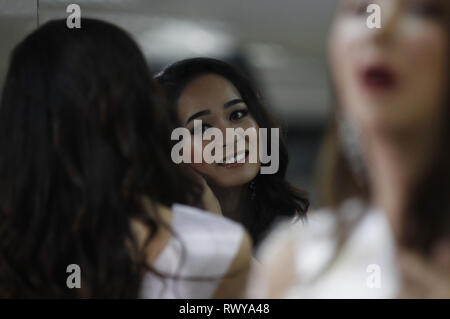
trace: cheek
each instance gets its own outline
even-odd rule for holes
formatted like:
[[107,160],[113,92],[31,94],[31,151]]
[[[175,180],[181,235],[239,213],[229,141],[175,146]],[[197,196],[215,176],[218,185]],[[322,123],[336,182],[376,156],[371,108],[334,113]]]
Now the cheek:
[[257,129],[259,128],[257,123],[255,119],[254,119],[252,115],[248,115],[239,125],[239,127],[243,128],[244,130],[249,128],[253,128]]
[[409,76],[407,76],[420,92],[427,88],[429,89],[436,88],[444,83],[448,68],[448,41],[446,33],[435,25],[435,27],[429,26],[416,31],[415,33],[411,32],[405,35],[403,45],[404,67]]
[[[346,96],[349,92],[352,81],[353,72],[355,72],[355,62],[359,60],[361,55],[360,51],[362,46],[361,41],[364,37],[367,28],[361,27],[360,21],[356,19],[348,19],[336,23],[331,32],[329,42],[329,61],[331,69],[333,81],[337,90],[338,98],[346,99]],[[346,105],[345,101],[341,101]]]
[[246,121],[244,121],[240,127],[246,130],[250,128],[254,128],[255,130],[255,136],[251,138],[248,135],[246,138],[247,142],[252,145],[255,146],[259,145],[258,144],[259,138],[259,127],[256,121],[253,117],[250,116]]
[[329,46],[332,59],[332,62],[340,65],[344,62],[349,60],[347,55],[351,55],[355,52],[354,50],[358,45],[360,41],[364,36],[365,32],[365,28],[361,26],[360,20],[352,19],[343,19],[335,23],[330,34],[329,42]]
[[448,39],[445,31],[437,26],[424,26],[419,30],[405,34],[403,44],[404,68],[407,80],[406,85],[406,93],[409,93],[408,103],[411,111],[418,116],[439,116],[448,83]]
[[365,19],[341,17],[343,18],[338,18],[332,27],[328,44],[330,49],[333,60],[332,62],[338,62],[339,66],[343,62],[349,61],[351,56],[358,53],[361,46],[361,42],[367,39],[369,29],[365,26]]
[[[209,164],[203,161],[203,155],[202,151],[206,148],[204,147],[210,142],[206,141],[199,142],[199,146],[194,143],[194,139],[192,139],[191,142],[191,164],[189,164],[191,167],[205,178],[210,179],[214,179],[214,177],[216,173],[216,169],[215,164]],[[194,156],[195,152],[199,152],[198,153],[201,157],[201,163],[195,163],[194,160]]]

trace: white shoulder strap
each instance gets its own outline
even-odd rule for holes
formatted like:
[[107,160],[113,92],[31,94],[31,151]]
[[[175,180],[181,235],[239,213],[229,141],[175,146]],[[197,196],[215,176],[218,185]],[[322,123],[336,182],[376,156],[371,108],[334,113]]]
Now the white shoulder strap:
[[141,288],[141,298],[210,298],[215,291],[219,282],[229,268],[239,249],[244,231],[241,225],[223,217],[189,206],[174,203],[172,207],[173,217],[171,226],[174,234],[154,264],[155,269],[165,274],[166,278],[161,278],[152,272],[148,272],[145,276]]

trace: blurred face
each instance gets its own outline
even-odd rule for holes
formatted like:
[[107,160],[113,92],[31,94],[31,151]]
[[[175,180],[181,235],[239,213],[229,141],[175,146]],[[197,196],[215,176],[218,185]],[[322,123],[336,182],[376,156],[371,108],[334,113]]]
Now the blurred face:
[[[234,152],[230,152],[229,146],[226,140],[226,128],[241,128],[245,130],[249,128],[259,129],[255,120],[249,112],[248,108],[236,88],[227,80],[221,76],[213,74],[206,74],[195,78],[186,86],[182,92],[178,101],[178,118],[181,124],[190,131],[192,140],[191,143],[192,147],[191,154],[194,154],[194,120],[202,120],[202,131],[212,127],[218,128],[222,133],[224,139],[223,146],[223,152],[224,160],[232,157],[245,156],[245,163],[236,163],[230,164],[220,163],[213,163],[209,164],[205,162],[189,164],[211,184],[224,188],[240,186],[249,182],[256,177],[260,168],[260,163],[249,163],[248,159],[249,139],[244,137],[245,141],[245,148],[246,152],[242,154],[237,154],[237,138],[234,142]],[[203,149],[212,141],[203,141]],[[258,145],[251,145],[255,147]]]
[[[364,129],[399,130],[414,126],[424,120],[433,121],[440,118],[446,92],[448,73],[448,32],[444,21],[449,0],[341,0],[335,22],[331,32],[329,57],[337,96],[344,112],[356,123]],[[381,8],[381,29],[369,29],[365,23],[370,14],[365,11],[370,3],[378,4]]]

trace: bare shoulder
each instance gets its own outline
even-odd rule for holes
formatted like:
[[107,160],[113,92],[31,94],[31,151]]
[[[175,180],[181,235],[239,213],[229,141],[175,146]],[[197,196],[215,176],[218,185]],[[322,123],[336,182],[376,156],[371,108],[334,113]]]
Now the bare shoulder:
[[243,269],[247,269],[249,266],[252,254],[252,240],[250,236],[247,231],[243,230],[243,234],[242,238],[238,252],[235,257],[229,268],[228,274],[232,274],[240,271]]
[[254,299],[282,298],[292,283],[295,282],[295,249],[294,234],[298,234],[302,227],[301,225],[292,223],[286,220],[275,226],[272,231],[260,246],[257,255],[260,262],[252,265],[246,297]]
[[252,268],[251,277],[248,290],[248,298],[283,298],[286,292],[296,279],[294,248],[294,243],[290,237],[283,237],[277,243],[278,245],[272,247],[266,251],[261,260],[261,264],[254,264]]
[[217,288],[213,298],[243,298],[245,294],[251,262],[252,250],[252,241],[247,231],[243,230],[243,234],[239,249],[229,267],[227,272],[222,279]]

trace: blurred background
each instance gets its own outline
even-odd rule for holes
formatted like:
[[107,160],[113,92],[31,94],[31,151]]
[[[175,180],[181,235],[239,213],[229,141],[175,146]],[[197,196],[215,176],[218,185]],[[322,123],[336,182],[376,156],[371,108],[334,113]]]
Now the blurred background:
[[98,18],[112,22],[127,30],[138,42],[147,58],[153,72],[157,73],[168,64],[187,57],[206,56],[225,60],[237,66],[251,78],[263,97],[266,106],[280,119],[287,129],[288,146],[290,153],[289,180],[310,193],[313,205],[315,201],[315,185],[314,180],[318,150],[330,110],[330,96],[328,82],[326,56],[327,36],[336,0],[328,0],[147,0],[0,0],[0,86],[4,79],[11,49],[28,33],[39,25],[53,18],[67,18],[66,8],[71,2],[81,6],[81,16]]

